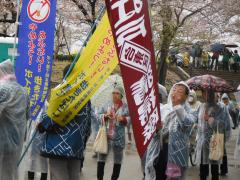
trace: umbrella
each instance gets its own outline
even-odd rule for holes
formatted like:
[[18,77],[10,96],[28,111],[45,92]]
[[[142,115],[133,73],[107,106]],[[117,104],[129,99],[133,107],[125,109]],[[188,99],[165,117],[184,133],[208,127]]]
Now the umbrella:
[[[114,87],[118,86],[122,86],[123,88],[123,81],[121,76],[117,74],[113,74],[115,75],[110,75],[105,81],[102,85],[92,97],[91,100],[92,105],[98,108],[103,106],[106,103],[111,100],[112,90],[113,92]],[[126,101],[125,98],[124,101]]]
[[173,48],[169,50],[170,55],[177,55],[179,53],[179,49],[177,48]]
[[202,46],[208,43],[207,41],[197,41],[196,44]]
[[212,45],[211,46],[211,51],[214,52],[223,52],[225,48],[225,45],[224,44],[216,43]]
[[189,53],[191,57],[195,57],[196,55],[196,49],[192,47],[189,51]]
[[225,47],[230,48],[235,48],[239,47],[239,46],[233,43],[234,44],[225,44]]
[[236,91],[235,88],[234,88],[230,85],[223,79],[215,76],[209,75],[203,75],[201,76],[196,76],[192,78],[188,79],[186,83],[188,84],[191,89],[198,90],[212,90],[216,92],[223,92],[227,93]]

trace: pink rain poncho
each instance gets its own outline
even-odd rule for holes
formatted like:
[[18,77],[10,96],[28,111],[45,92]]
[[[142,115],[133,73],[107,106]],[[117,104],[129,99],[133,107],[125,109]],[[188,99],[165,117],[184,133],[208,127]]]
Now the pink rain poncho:
[[23,87],[22,87],[16,82],[16,78],[14,72],[13,65],[10,60],[0,63],[0,180],[18,180],[17,173],[17,163],[19,159],[21,152],[23,144],[26,127],[27,120],[29,116],[28,113],[28,101],[27,94]]

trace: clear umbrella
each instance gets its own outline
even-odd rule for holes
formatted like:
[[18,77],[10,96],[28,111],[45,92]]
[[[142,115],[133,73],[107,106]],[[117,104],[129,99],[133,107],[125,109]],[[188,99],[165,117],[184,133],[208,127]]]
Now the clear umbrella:
[[[111,100],[111,98],[112,90],[117,86],[122,86],[123,88],[123,82],[122,77],[118,74],[113,74],[115,75],[110,75],[94,95],[92,96],[91,101],[92,105],[98,108],[102,106],[107,102]],[[126,99],[123,100],[126,102]]]

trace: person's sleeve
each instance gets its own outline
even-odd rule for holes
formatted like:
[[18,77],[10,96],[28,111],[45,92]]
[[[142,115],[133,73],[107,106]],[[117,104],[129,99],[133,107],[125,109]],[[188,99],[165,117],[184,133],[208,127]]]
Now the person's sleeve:
[[106,105],[98,109],[96,116],[96,117],[99,122],[99,124],[102,124],[102,120],[103,120],[105,115],[107,112],[107,107],[106,109],[107,106]]
[[225,131],[224,135],[225,133],[225,141],[228,141],[231,137],[231,122],[232,120],[228,110],[225,108],[224,109],[224,114],[223,118],[224,118]]
[[193,124],[193,123],[197,121],[197,112],[191,111],[187,112],[184,108],[183,106],[179,105],[175,106],[174,105],[174,110],[176,113],[177,119],[179,120],[180,124],[181,127],[187,130],[190,130]]
[[11,94],[9,89],[7,88],[0,88],[0,115],[2,115],[2,113],[7,106],[9,102],[11,99]]
[[210,119],[211,117],[209,118],[208,122],[210,129],[211,127],[213,131],[217,131],[217,129],[222,133],[226,134],[225,135],[226,140],[227,139],[231,136],[230,135],[229,133],[228,136],[226,132],[231,133],[230,130],[231,132],[231,125],[230,120],[231,122],[231,117],[227,108],[228,107],[222,106],[221,107],[220,115],[219,113],[216,117],[217,118],[212,118],[212,120]]
[[45,113],[42,113],[40,122],[41,126],[45,129],[43,130],[47,130],[52,127],[55,123],[52,122],[54,121],[51,121],[50,117],[46,114],[48,113],[43,112]]
[[131,119],[129,114],[129,110],[127,106],[127,104],[124,108],[124,113],[123,114],[124,120],[120,123],[125,126],[131,123]]

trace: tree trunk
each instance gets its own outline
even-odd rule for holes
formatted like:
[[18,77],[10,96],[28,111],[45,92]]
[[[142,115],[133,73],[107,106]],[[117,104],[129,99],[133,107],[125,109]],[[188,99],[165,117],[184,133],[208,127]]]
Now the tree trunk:
[[158,73],[159,83],[163,85],[165,85],[165,83],[167,72],[168,66],[166,61],[169,53],[169,50],[171,43],[175,36],[177,31],[177,28],[169,24],[165,24],[163,27],[162,33],[161,48],[161,52],[160,59],[158,67]]
[[164,87],[165,83],[165,79],[166,79],[168,64],[167,66],[166,59],[167,59],[170,45],[166,44],[163,44],[161,48],[160,63],[159,61],[158,70],[159,83],[163,85]]

